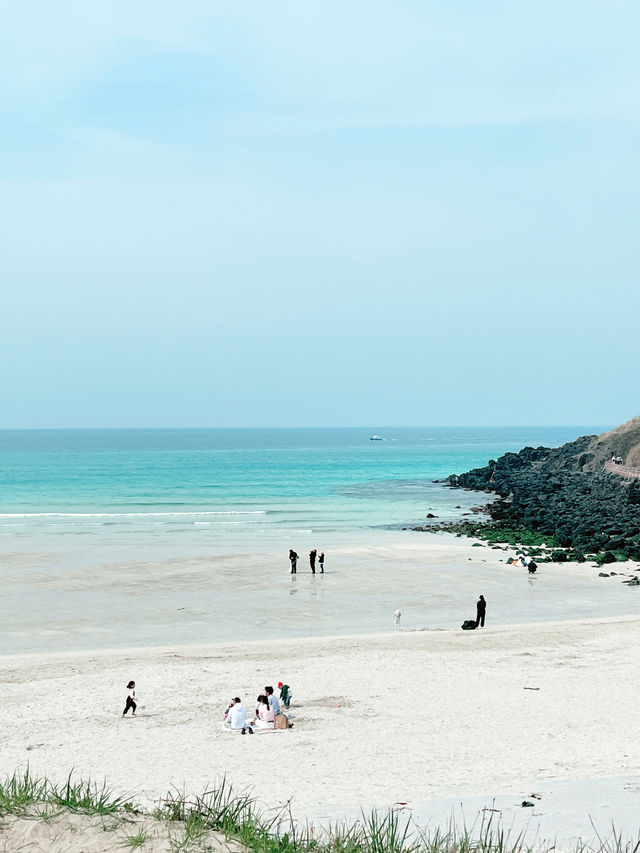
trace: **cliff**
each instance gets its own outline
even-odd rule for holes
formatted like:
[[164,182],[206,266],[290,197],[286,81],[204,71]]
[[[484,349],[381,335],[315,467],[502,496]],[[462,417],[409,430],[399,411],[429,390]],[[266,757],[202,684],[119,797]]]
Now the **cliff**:
[[548,537],[556,547],[573,549],[573,556],[579,559],[586,554],[607,554],[607,560],[632,558],[640,561],[640,479],[628,479],[606,470],[603,465],[614,456],[621,457],[623,464],[631,466],[640,463],[640,417],[636,417],[616,429],[598,436],[583,436],[558,448],[526,447],[518,453],[508,453],[496,460],[490,460],[487,466],[448,478],[451,486],[494,493],[498,499],[487,507],[493,525],[514,528]]

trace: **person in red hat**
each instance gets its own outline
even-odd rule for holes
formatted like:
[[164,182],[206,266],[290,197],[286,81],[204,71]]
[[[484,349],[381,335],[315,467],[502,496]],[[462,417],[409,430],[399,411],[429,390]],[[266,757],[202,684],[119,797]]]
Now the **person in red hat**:
[[291,693],[289,685],[285,684],[282,681],[278,682],[278,687],[280,691],[280,700],[285,707],[288,708],[290,707]]

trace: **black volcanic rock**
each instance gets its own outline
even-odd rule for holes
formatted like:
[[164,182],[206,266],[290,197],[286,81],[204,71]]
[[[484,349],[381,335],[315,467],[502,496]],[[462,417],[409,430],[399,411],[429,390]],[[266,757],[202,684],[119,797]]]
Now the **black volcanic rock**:
[[[525,447],[518,453],[508,453],[480,468],[449,477],[449,484],[454,487],[494,493],[498,498],[486,507],[493,525],[535,533],[548,538],[555,549],[574,549],[574,559],[587,553],[600,555],[599,562],[607,563],[624,558],[640,560],[640,479],[628,479],[604,470],[604,463],[614,455],[621,455],[624,462],[640,461],[640,418],[636,418],[626,424],[602,436],[583,436],[558,448]],[[563,551],[556,550],[551,558],[560,561],[568,559]]]

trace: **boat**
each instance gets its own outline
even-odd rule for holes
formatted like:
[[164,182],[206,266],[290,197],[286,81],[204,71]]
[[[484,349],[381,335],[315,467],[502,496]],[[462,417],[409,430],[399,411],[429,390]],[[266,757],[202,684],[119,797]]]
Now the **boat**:
[[373,441],[381,441],[385,440],[381,437],[375,434],[372,436],[370,436],[370,440]]

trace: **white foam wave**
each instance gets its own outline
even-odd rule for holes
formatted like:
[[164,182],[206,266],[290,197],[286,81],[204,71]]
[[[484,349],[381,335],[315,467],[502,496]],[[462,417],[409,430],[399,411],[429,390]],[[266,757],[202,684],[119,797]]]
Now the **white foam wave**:
[[248,521],[196,521],[192,522],[194,526],[212,526],[216,524],[221,525],[239,525],[260,524],[267,524],[271,523],[267,521],[252,520]]
[[137,512],[131,513],[73,513],[55,512],[33,513],[0,513],[0,520],[14,518],[134,518],[169,517],[204,516],[249,515],[267,514],[265,510],[246,511],[236,510],[229,510],[225,511],[189,511],[155,512],[141,513]]

